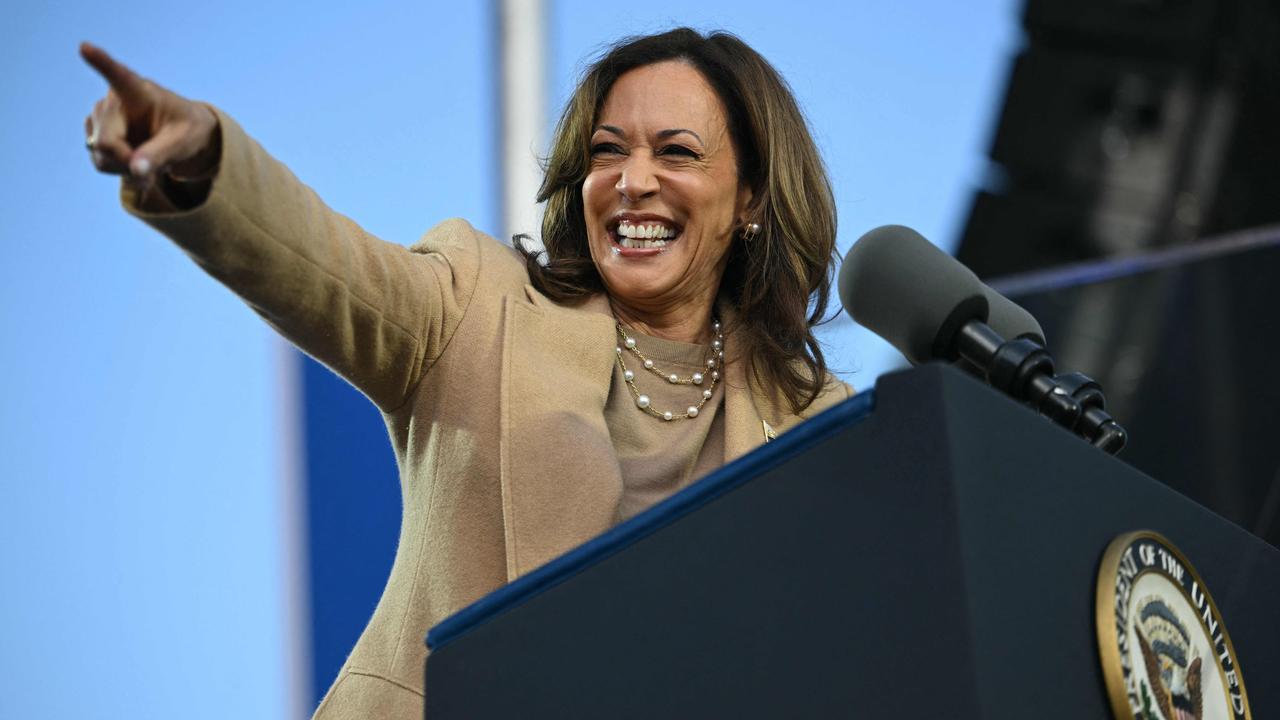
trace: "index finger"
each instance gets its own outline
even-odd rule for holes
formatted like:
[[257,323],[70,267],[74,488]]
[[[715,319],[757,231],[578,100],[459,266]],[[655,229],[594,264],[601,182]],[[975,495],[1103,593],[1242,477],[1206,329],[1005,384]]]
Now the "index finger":
[[143,79],[129,68],[113,59],[107,52],[100,48],[87,42],[82,42],[79,48],[80,56],[102,76],[126,103],[143,98],[144,83]]

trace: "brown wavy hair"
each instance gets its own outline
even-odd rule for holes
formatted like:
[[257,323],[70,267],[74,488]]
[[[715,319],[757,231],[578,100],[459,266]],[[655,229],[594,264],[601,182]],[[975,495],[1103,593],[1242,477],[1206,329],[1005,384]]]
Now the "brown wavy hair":
[[830,183],[804,117],[787,83],[761,55],[731,33],[715,32],[705,35],[687,27],[658,34],[626,38],[609,48],[586,71],[559,119],[537,201],[546,203],[542,232],[545,253],[527,249],[519,236],[514,244],[524,256],[533,286],[554,300],[569,301],[606,290],[590,257],[581,189],[590,168],[590,138],[600,109],[614,82],[628,70],[668,60],[686,61],[700,72],[721,100],[739,162],[739,177],[753,192],[749,215],[762,229],[751,241],[740,239],[732,245],[719,295],[736,309],[739,321],[727,329],[741,343],[751,371],[760,387],[774,389],[797,414],[813,402],[827,383],[827,365],[813,331],[826,312],[835,260],[836,210]]

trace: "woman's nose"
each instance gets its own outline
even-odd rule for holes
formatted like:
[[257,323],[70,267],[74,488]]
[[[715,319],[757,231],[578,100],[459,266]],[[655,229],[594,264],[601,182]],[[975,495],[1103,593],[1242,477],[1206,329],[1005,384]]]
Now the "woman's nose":
[[637,200],[657,193],[659,189],[659,182],[651,163],[646,157],[633,155],[623,167],[615,187],[617,191],[629,200]]

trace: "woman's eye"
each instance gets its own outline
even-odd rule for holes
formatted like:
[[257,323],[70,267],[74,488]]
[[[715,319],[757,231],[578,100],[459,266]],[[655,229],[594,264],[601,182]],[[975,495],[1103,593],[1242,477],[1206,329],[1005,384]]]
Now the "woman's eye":
[[681,145],[668,145],[661,149],[660,154],[665,155],[671,155],[692,158],[698,158],[701,156],[695,150]]
[[592,146],[590,150],[591,155],[593,156],[605,154],[620,154],[622,151],[618,145],[613,143],[599,143]]

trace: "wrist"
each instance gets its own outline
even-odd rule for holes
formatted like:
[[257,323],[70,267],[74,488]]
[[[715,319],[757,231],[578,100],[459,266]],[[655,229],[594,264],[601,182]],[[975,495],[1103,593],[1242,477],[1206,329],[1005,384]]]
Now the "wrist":
[[212,179],[175,179],[167,173],[162,173],[159,177],[156,184],[158,189],[172,207],[177,210],[191,210],[203,204],[208,198],[212,189]]
[[211,182],[218,172],[218,165],[214,164],[206,169],[198,170],[180,169],[176,164],[165,168],[163,173],[164,179],[169,182],[184,185],[191,185]]
[[164,175],[167,180],[181,184],[197,184],[210,182],[218,173],[221,156],[221,133],[216,114],[207,106],[203,104],[199,106],[203,114],[202,123],[207,124],[206,139],[199,150],[189,158],[171,164],[164,169]]

